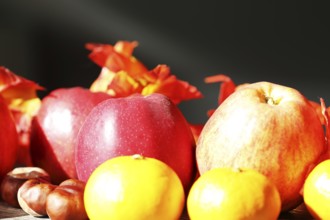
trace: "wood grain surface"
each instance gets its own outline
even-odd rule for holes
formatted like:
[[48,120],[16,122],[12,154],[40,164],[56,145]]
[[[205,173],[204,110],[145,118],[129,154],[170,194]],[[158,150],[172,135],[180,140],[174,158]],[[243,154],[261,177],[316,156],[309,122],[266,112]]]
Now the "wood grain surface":
[[[24,211],[18,208],[14,208],[7,205],[4,202],[0,201],[0,219],[6,220],[7,219],[11,219],[16,220],[14,219],[21,220],[47,220],[50,218],[36,218],[32,216],[27,215]],[[313,219],[309,214],[303,205],[287,213],[282,213],[279,218],[279,220],[313,220]],[[185,210],[180,219],[181,220],[189,220],[189,218]]]
[[45,219],[49,219],[47,218],[35,218],[32,216],[26,214],[22,209],[18,208],[14,208],[7,205],[2,201],[0,201],[0,219],[9,219],[26,220],[31,220],[40,219],[38,220]]

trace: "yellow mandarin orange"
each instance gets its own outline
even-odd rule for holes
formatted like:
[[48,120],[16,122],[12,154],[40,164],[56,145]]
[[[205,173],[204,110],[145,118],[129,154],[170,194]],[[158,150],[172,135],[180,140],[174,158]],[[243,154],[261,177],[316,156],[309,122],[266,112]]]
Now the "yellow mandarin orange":
[[330,159],[327,159],[316,166],[310,173],[307,177],[304,185],[303,192],[303,196],[306,207],[312,216],[316,219],[330,219]]
[[246,220],[250,219],[253,220],[274,220],[278,218],[281,208],[281,202],[279,193],[274,183],[269,180],[266,176],[254,170],[249,169],[245,170],[229,168],[215,168],[206,172],[197,179],[193,185],[188,195],[187,202],[187,210],[191,220],[208,219],[214,219],[231,220],[235,219]]
[[154,158],[143,157],[140,155],[135,155],[131,156],[120,156],[110,159],[103,163],[95,169],[86,184],[84,195],[84,202],[87,214],[91,220],[109,219],[114,220],[132,219],[136,220],[141,219],[165,219],[163,220],[179,219],[185,204],[185,196],[182,184],[176,173],[166,164]]

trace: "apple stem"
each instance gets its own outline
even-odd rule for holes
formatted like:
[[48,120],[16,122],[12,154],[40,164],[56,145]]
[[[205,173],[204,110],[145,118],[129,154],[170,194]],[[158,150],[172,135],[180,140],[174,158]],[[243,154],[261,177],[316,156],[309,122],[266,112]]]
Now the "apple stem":
[[274,97],[266,96],[265,99],[266,99],[266,103],[270,105],[276,105],[276,103],[274,99],[272,98]]

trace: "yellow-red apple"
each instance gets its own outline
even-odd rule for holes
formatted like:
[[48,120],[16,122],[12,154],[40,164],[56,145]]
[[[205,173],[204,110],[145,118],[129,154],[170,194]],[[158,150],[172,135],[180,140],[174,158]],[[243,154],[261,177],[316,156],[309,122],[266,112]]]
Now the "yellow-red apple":
[[243,87],[231,94],[216,110],[206,123],[197,142],[196,152],[198,168],[201,175],[205,172],[216,167],[232,167],[253,168],[268,176],[277,186],[281,196],[282,204],[282,210],[288,210],[298,205],[302,200],[300,192],[307,175],[311,169],[327,151],[326,147],[324,130],[316,112],[308,100],[296,89],[268,82],[257,82]]

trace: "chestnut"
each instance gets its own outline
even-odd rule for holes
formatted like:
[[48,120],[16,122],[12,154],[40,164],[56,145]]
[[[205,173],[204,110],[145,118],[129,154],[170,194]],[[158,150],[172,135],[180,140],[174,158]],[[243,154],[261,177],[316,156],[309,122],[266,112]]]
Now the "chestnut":
[[18,202],[17,195],[19,189],[22,184],[29,179],[40,178],[50,181],[50,177],[48,173],[44,170],[38,167],[17,167],[11,171],[6,174],[1,183],[0,190],[2,200],[12,207],[16,207],[19,208],[20,206]]
[[46,203],[46,211],[50,219],[55,220],[69,220],[73,219],[78,220],[87,220],[88,218],[85,208],[83,199],[83,195],[85,187],[85,182],[75,179],[69,179],[64,181],[57,187],[53,191],[49,193]]
[[83,181],[76,179],[73,178],[65,180],[58,185],[60,186],[77,186],[77,187],[82,189],[83,191],[85,188],[86,183]]
[[26,213],[35,217],[40,217],[47,216],[46,207],[46,203],[47,197],[57,186],[52,184],[49,182],[41,178],[35,178],[37,179],[32,179],[28,180],[22,184],[22,185],[19,189],[17,194],[18,200],[20,206]]

